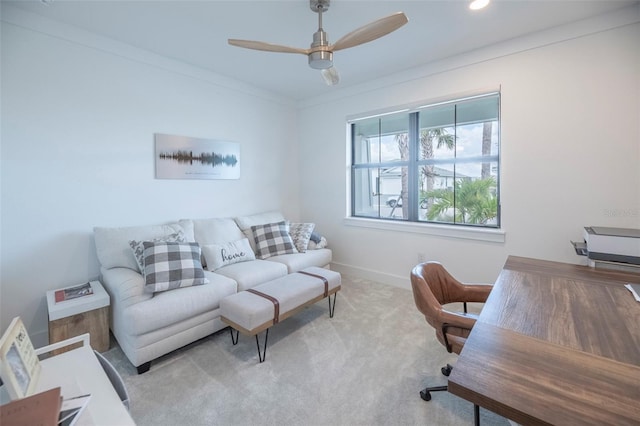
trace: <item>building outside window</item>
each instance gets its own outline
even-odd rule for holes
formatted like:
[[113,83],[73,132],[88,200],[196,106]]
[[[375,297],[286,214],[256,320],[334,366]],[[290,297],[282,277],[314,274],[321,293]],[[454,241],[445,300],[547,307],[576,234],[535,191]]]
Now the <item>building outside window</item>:
[[490,93],[478,96],[421,106],[413,109],[350,120],[351,148],[351,216],[402,221],[500,228],[499,180],[500,148],[499,93]]

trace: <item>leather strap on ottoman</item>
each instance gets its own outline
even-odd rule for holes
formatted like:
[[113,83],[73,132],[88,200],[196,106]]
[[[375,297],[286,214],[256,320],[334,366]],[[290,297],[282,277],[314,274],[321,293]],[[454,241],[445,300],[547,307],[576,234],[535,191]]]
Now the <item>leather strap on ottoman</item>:
[[274,324],[277,324],[279,321],[279,301],[275,298],[271,296],[261,292],[254,289],[248,289],[245,291],[255,294],[264,298],[272,302],[274,306]]
[[328,280],[324,277],[320,275],[315,274],[304,271],[298,271],[298,273],[310,276],[321,279],[324,283],[324,297],[328,297],[328,284],[329,286]]

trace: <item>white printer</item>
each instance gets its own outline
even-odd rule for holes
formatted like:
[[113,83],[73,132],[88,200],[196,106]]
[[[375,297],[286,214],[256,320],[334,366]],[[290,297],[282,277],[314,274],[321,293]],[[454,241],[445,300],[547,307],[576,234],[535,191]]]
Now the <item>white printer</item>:
[[584,243],[573,243],[577,254],[581,255],[585,255],[592,261],[612,262],[636,265],[640,265],[640,229],[605,227],[590,226],[583,229]]

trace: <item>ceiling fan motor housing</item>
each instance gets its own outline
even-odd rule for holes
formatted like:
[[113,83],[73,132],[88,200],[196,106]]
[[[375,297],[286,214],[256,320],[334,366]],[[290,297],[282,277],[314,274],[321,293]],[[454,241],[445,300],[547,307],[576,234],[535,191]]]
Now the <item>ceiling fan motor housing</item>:
[[326,36],[326,32],[321,29],[313,34],[313,42],[311,45],[311,51],[308,55],[309,66],[315,69],[325,69],[330,68],[333,64],[333,52],[329,51],[328,48],[329,44]]

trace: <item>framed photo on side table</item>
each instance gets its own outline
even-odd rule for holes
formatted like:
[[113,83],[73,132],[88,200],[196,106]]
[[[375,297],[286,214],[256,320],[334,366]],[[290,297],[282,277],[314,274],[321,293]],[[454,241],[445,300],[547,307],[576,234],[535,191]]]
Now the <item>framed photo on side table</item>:
[[26,329],[20,317],[15,317],[0,340],[0,376],[12,400],[26,397],[34,393],[40,372],[40,363]]

